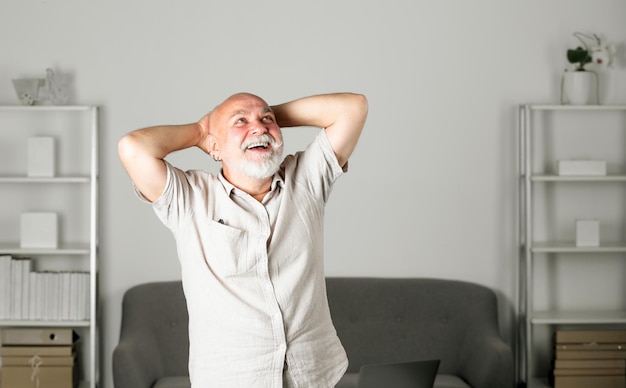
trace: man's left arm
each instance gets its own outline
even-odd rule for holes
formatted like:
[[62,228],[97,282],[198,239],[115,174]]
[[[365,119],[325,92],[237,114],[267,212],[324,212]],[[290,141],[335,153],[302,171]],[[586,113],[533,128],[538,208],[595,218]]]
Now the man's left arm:
[[334,93],[305,97],[279,105],[272,106],[278,125],[282,127],[307,126],[316,126],[324,129],[331,146],[337,158],[339,165],[343,167],[347,162],[357,143],[365,123],[368,111],[368,103],[365,95],[349,93]]

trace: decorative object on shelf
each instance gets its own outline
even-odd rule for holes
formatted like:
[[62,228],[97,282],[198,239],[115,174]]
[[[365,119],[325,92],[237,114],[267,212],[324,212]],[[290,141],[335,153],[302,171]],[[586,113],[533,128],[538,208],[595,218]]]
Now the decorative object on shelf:
[[46,71],[46,81],[43,89],[47,92],[47,99],[55,105],[64,105],[68,103],[69,99],[69,93],[66,87],[64,77],[58,75],[54,73],[53,69],[49,68]]
[[592,71],[568,71],[566,70],[562,76],[561,95],[561,103],[563,104],[567,103],[575,105],[587,105],[593,100],[593,102],[598,103],[599,99],[598,80],[598,76],[596,72]]
[[576,220],[576,247],[595,247],[599,246],[599,221],[594,219],[592,220]]
[[21,235],[20,246],[23,248],[57,248],[58,244],[58,227],[57,214],[53,212],[26,212],[21,214]]
[[604,176],[607,174],[606,167],[606,162],[601,160],[558,160],[558,175],[563,176]]
[[13,79],[12,82],[18,98],[21,104],[26,105],[34,105],[38,98],[40,89],[46,80],[38,78],[19,78],[17,79]]
[[51,137],[28,137],[27,154],[27,175],[30,177],[53,177],[55,172],[54,143],[54,139]]
[[69,99],[69,92],[67,88],[65,77],[56,74],[51,67],[46,70],[46,78],[17,78],[12,80],[13,85],[19,100],[22,105],[33,105],[48,102],[54,105],[64,105],[68,103]]
[[576,31],[573,35],[581,42],[582,46],[567,50],[567,59],[569,63],[575,65],[574,69],[566,69],[562,76],[561,83],[561,104],[569,103],[576,105],[585,105],[590,103],[594,99],[594,104],[599,104],[599,78],[597,72],[585,67],[589,65],[612,67],[615,54],[615,45],[595,34],[584,34]]

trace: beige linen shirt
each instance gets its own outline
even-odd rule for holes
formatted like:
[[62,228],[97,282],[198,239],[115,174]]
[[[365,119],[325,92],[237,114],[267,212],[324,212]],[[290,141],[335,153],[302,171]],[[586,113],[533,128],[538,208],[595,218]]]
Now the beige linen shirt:
[[323,226],[325,206],[335,180],[344,173],[337,160],[323,129],[305,151],[287,156],[273,179],[270,191],[261,202],[233,186],[223,177],[200,171],[182,171],[167,163],[167,184],[161,197],[153,204],[156,214],[175,236],[189,314],[189,369],[193,388],[221,387],[333,387],[344,374],[349,362],[332,323],[326,293],[323,260]]

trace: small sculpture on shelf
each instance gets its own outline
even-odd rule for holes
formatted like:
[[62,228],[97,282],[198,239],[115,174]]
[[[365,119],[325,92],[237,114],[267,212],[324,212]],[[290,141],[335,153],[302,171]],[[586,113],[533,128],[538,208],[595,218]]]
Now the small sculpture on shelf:
[[37,101],[40,89],[45,79],[31,78],[20,78],[18,79],[13,79],[12,82],[18,98],[22,105],[33,105]]
[[65,81],[65,77],[56,74],[53,69],[49,68],[46,71],[46,78],[18,78],[12,80],[15,91],[19,100],[22,105],[33,105],[48,102],[54,105],[63,105],[68,103],[69,99],[69,92]]

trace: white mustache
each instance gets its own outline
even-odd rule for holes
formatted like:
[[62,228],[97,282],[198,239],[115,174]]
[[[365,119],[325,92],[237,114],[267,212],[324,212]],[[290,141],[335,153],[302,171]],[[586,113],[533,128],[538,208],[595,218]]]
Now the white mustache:
[[283,142],[279,142],[274,138],[268,134],[264,134],[257,137],[251,139],[247,141],[242,144],[241,148],[244,152],[251,145],[257,143],[267,143],[273,147],[274,148],[278,148],[282,146]]

